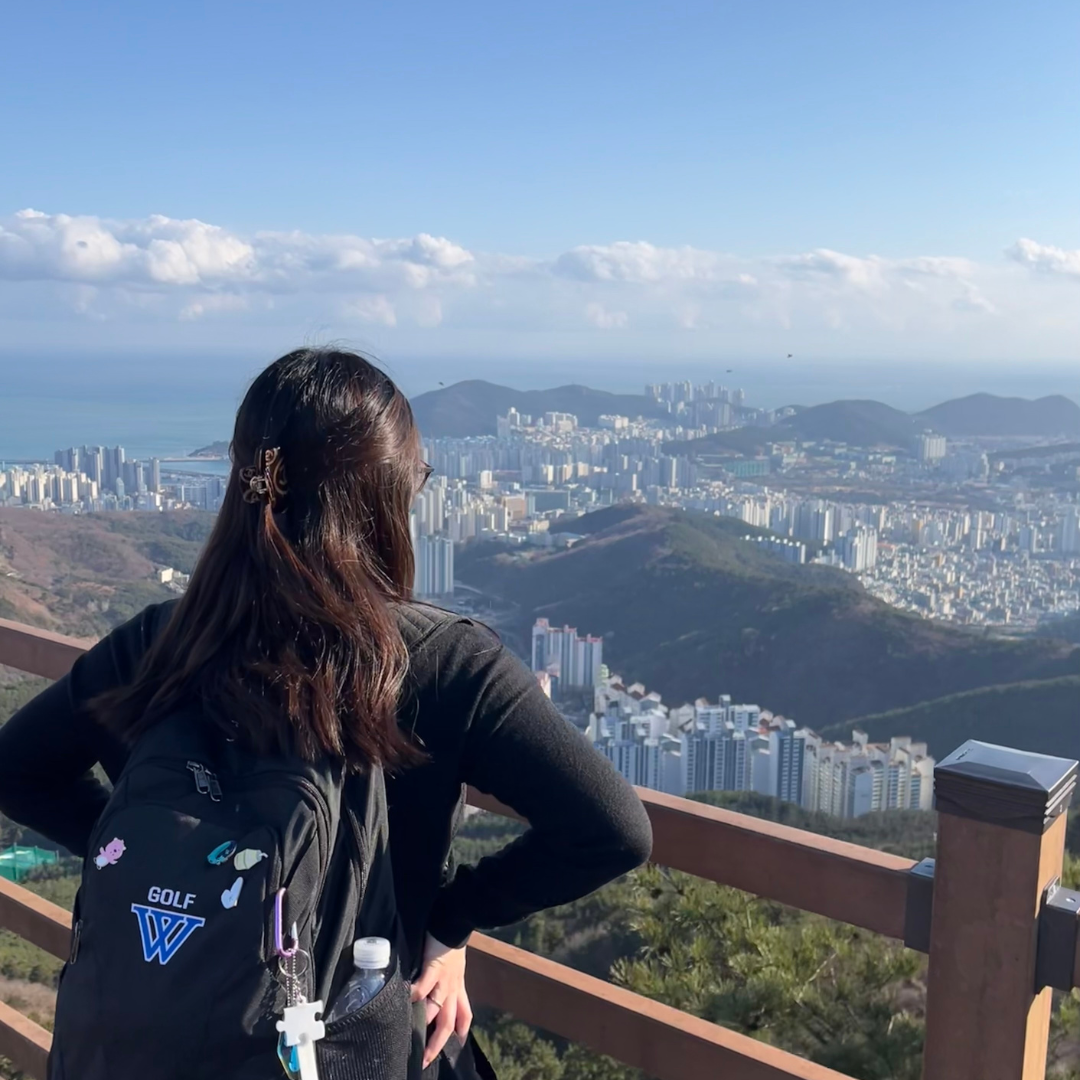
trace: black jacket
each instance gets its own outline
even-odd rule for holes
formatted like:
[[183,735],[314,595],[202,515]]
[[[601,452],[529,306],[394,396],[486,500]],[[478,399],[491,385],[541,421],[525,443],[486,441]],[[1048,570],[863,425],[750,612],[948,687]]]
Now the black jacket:
[[[399,907],[412,956],[419,959],[425,930],[450,947],[462,944],[473,930],[509,925],[536,911],[577,899],[643,862],[651,850],[650,824],[633,790],[554,708],[529,670],[484,626],[424,604],[399,606],[399,622],[410,653],[410,672],[398,715],[429,755],[427,763],[387,779],[392,860]],[[102,691],[131,681],[155,633],[171,612],[174,603],[151,607],[104,638],[75,663],[70,673],[38,695],[0,729],[0,812],[85,857],[89,834],[107,799],[107,790],[90,772],[98,762],[114,782],[125,764],[127,749],[90,717],[85,705]],[[522,838],[476,865],[450,870],[449,853],[466,783],[515,808],[531,825]]]

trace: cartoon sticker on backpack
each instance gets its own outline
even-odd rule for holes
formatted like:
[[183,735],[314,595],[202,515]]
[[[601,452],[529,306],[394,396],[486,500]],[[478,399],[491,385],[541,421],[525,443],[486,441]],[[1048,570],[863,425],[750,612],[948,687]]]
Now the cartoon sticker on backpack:
[[108,844],[101,848],[98,855],[94,857],[94,864],[100,870],[106,866],[116,864],[126,851],[126,846],[123,840],[118,838],[113,838]]
[[235,841],[227,841],[214,848],[207,857],[207,862],[214,866],[222,865],[230,859],[236,851],[237,847]]
[[267,853],[257,849],[245,848],[236,854],[233,860],[234,865],[237,870],[242,871],[250,869],[258,864],[262,860],[268,858]]
[[221,899],[222,906],[226,909],[236,908],[243,885],[243,878],[237,878],[231,887],[222,892]]

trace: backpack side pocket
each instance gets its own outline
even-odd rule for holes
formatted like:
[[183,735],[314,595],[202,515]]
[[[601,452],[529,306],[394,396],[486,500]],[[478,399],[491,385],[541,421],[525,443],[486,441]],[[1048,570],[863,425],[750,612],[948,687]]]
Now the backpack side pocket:
[[325,1037],[316,1043],[320,1080],[406,1080],[412,1044],[412,1010],[409,985],[402,976],[398,958],[395,954],[391,976],[377,994],[360,1009],[327,1025]]

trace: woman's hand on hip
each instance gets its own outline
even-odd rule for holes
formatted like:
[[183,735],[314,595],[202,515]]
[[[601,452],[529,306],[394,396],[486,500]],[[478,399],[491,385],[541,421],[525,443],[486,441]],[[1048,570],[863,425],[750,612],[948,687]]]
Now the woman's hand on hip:
[[452,949],[439,942],[429,934],[426,938],[421,973],[412,986],[412,1002],[426,1001],[426,1023],[436,1022],[425,1051],[424,1062],[425,1069],[439,1055],[452,1033],[456,1033],[462,1044],[466,1039],[473,1017],[465,986],[466,948]]

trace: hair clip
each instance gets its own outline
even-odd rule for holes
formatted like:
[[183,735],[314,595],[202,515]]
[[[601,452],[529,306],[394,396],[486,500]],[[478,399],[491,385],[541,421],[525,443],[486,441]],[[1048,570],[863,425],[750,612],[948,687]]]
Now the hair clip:
[[244,500],[250,503],[265,502],[272,507],[283,498],[286,492],[286,483],[282,456],[280,448],[274,447],[261,452],[254,467],[246,467],[240,471],[240,479],[245,488],[243,495]]

